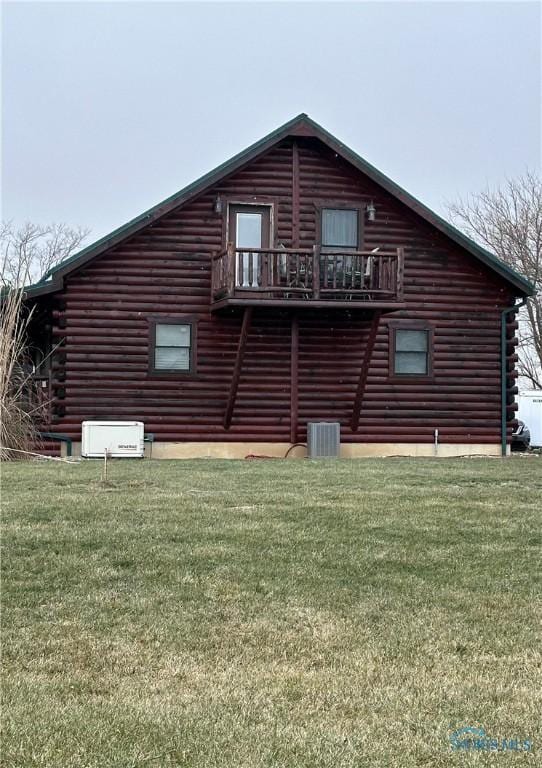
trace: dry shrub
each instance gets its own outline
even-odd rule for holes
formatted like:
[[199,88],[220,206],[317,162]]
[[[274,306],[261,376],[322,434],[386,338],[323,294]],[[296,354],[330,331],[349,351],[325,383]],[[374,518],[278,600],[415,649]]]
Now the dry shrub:
[[[1,327],[0,350],[0,460],[24,457],[19,451],[29,451],[38,441],[38,424],[45,423],[47,406],[33,376],[33,367],[27,344],[27,331],[32,314],[25,302],[24,287],[41,276],[45,277],[54,265],[73,254],[79,247],[89,232],[81,227],[75,229],[63,224],[55,224],[43,227],[29,222],[16,229],[11,222],[3,222],[0,226],[0,245],[1,255],[0,278],[0,313]],[[52,349],[42,362],[54,353]]]
[[35,420],[39,407],[33,393],[32,369],[26,363],[26,343],[27,329],[31,314],[23,311],[23,302],[24,292],[22,288],[14,288],[3,294],[0,310],[1,325],[0,336],[0,460],[19,458],[24,455],[14,451],[29,451],[37,439]]

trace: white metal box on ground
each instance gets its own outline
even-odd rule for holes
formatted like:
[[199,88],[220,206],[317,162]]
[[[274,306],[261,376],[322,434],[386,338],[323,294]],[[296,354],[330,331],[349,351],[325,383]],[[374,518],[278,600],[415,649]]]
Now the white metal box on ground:
[[103,458],[106,452],[109,457],[116,458],[125,457],[140,458],[144,456],[144,422],[130,421],[83,421],[82,426],[82,432],[81,455],[86,458]]
[[542,390],[524,390],[519,393],[518,402],[518,412],[517,417],[529,428],[531,439],[530,443],[532,447],[538,447],[542,446]]

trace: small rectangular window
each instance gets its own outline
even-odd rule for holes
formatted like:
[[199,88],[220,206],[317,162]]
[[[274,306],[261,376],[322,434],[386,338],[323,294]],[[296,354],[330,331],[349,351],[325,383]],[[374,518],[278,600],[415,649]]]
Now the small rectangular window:
[[396,328],[394,334],[394,373],[397,375],[429,375],[429,338],[430,334],[429,330],[400,329]]
[[322,208],[322,215],[321,227],[322,235],[322,241],[321,245],[326,248],[339,248],[357,249],[359,240],[358,234],[359,218],[359,213],[357,209],[344,209]]
[[193,323],[162,322],[158,321],[153,324],[154,329],[151,367],[154,372],[187,373],[192,372],[193,347]]

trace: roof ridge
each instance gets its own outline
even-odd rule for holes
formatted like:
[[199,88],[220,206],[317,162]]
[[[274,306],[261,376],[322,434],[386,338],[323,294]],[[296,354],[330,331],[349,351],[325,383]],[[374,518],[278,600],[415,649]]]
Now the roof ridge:
[[[135,233],[148,224],[202,192],[208,187],[231,174],[288,136],[303,135],[317,138],[328,146],[417,214],[488,266],[517,288],[522,295],[532,295],[535,290],[531,282],[491,252],[481,246],[428,207],[334,136],[306,114],[302,112],[183,188],[53,267],[36,283],[25,288],[26,292],[36,294],[54,291],[60,287],[64,275]],[[304,129],[302,134],[296,133],[300,129]]]

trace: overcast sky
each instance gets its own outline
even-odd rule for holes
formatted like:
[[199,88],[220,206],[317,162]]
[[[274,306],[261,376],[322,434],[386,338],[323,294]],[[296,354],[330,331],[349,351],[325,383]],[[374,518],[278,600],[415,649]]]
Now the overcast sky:
[[440,213],[445,213],[445,201],[541,166],[541,7],[538,2],[290,3],[21,3],[3,4],[2,47],[3,99],[2,218],[90,226],[94,240],[178,190],[300,112],[305,112],[402,186]]

